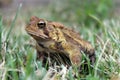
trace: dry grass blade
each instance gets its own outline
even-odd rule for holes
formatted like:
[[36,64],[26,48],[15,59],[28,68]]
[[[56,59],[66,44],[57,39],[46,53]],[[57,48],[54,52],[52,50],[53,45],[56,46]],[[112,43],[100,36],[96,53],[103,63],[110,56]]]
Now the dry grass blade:
[[101,53],[102,54],[100,54],[95,66],[95,71],[94,74],[95,72],[94,76],[97,76],[97,69],[99,65],[101,59],[103,55],[107,45],[109,41],[109,38],[105,43],[103,47],[104,48],[100,50],[102,50]]

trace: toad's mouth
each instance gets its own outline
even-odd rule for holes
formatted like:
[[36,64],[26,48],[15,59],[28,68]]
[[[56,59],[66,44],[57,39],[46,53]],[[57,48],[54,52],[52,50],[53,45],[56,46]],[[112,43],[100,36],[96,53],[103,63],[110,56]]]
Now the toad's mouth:
[[41,40],[39,39],[48,40],[50,39],[47,35],[43,34],[38,34],[38,33],[33,31],[27,30],[27,33],[33,37],[33,38],[39,40],[37,39]]

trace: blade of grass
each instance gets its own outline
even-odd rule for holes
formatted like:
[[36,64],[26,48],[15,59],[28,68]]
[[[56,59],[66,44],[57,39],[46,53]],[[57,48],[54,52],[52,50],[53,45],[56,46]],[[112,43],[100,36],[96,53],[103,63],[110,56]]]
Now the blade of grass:
[[95,66],[94,78],[95,77],[97,77],[97,70],[101,59],[103,55],[107,45],[109,41],[109,38],[105,43],[102,50],[101,54],[100,54]]
[[68,75],[70,80],[74,80],[72,72],[72,68],[70,68]]
[[8,42],[9,37],[12,30],[14,28],[15,22],[17,18],[19,12],[22,6],[22,3],[21,3],[18,8],[16,13],[15,17],[10,26],[10,29],[9,30],[6,38],[6,42]]
[[99,22],[97,23],[101,26],[101,30],[102,28],[105,35],[106,37],[107,35],[107,31],[105,26],[101,20],[95,16],[91,14],[88,14],[88,16],[89,16],[94,20],[97,22]]
[[120,49],[120,44],[119,40],[116,39],[116,37],[114,37],[114,33],[112,32],[108,32],[108,36],[110,36],[111,40],[115,42],[119,49]]
[[[2,46],[2,16],[0,16],[0,52],[1,54]],[[1,59],[1,55],[0,53],[0,57]]]

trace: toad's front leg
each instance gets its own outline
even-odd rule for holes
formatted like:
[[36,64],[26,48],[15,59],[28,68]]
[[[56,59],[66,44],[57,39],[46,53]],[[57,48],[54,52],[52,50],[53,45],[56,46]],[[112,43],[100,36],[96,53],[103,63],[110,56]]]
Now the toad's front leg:
[[78,46],[70,44],[62,44],[64,48],[65,54],[66,52],[69,56],[71,62],[73,66],[75,66],[79,67],[81,62],[82,56],[82,54],[81,54]]
[[64,42],[55,42],[55,43],[50,45],[51,50],[56,51],[57,54],[57,52],[61,53],[59,52],[63,53],[68,56],[73,66],[80,66],[81,61],[82,57],[82,53],[81,55],[79,47],[75,45],[68,42],[62,41]]
[[75,66],[79,67],[81,62],[81,61],[82,58],[81,53],[74,51],[71,53],[70,52],[69,58],[70,56],[70,60],[73,66]]

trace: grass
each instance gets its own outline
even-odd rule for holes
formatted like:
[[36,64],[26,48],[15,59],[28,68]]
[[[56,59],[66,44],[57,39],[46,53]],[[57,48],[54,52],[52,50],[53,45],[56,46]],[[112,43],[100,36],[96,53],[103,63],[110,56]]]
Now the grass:
[[[91,43],[95,48],[96,56],[97,60],[94,66],[93,65],[93,70],[89,70],[89,74],[87,75],[83,74],[79,74],[75,69],[71,67],[68,69],[64,66],[63,65],[59,66],[61,69],[58,73],[56,65],[55,68],[49,68],[48,72],[44,67],[43,68],[41,62],[36,60],[36,54],[35,49],[29,46],[28,43],[29,45],[30,36],[29,36],[26,34],[21,33],[20,35],[17,35],[17,31],[18,33],[19,29],[14,29],[17,17],[20,7],[19,8],[13,21],[11,24],[11,26],[8,30],[3,23],[2,18],[1,16],[0,19],[0,48],[1,52],[0,63],[0,79],[3,80],[52,80],[56,79],[63,80],[75,80],[74,76],[75,72],[77,75],[76,79],[78,80],[82,79],[80,80],[110,80],[108,79],[115,80],[116,78],[120,79],[120,21],[119,19],[115,19],[107,20],[102,21],[98,19],[93,15],[90,16],[97,21],[101,27],[98,29],[94,26],[87,27],[83,24],[76,28],[80,31],[82,37],[87,40],[91,42]],[[51,77],[50,77],[53,72],[55,74]],[[12,33],[12,30],[16,32]]]
[[[2,49],[2,36],[1,38],[2,32],[2,17],[0,15],[0,53]],[[0,55],[0,57],[1,57],[1,56]]]

